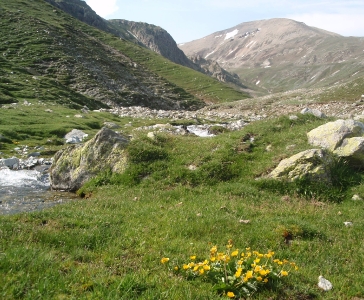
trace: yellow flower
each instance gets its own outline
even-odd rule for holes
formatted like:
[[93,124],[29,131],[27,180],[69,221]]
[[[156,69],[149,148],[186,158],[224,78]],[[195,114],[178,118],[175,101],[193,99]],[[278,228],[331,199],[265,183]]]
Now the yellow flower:
[[190,268],[190,266],[186,264],[184,264],[183,267],[184,270],[186,270]]
[[211,254],[215,254],[217,252],[217,248],[218,247],[214,246],[210,249]]
[[243,269],[242,268],[238,268],[235,274],[235,277],[238,277],[236,278],[240,277]]
[[260,261],[260,259],[258,258],[254,260],[255,263],[259,263]]
[[258,280],[256,281],[260,281],[259,282],[263,280],[262,277],[258,276],[256,279]]
[[204,270],[209,271],[210,270],[210,266],[206,265],[203,266]]
[[299,269],[298,266],[296,266],[293,268],[297,271]]
[[232,292],[228,292],[227,295],[227,297],[232,298],[236,297],[234,296],[236,295]]
[[193,271],[197,271],[199,267],[197,266],[195,266],[193,270]]
[[262,281],[265,283],[269,282],[268,281],[268,279],[266,278]]
[[263,268],[260,266],[255,266],[254,271],[256,273],[257,273]]
[[261,276],[267,276],[265,275],[269,274],[270,271],[268,270],[260,270],[259,273]]
[[288,272],[287,271],[283,271],[282,269],[281,274],[281,276],[288,276]]
[[243,261],[242,260],[238,260],[237,263],[240,267],[243,263]]
[[176,271],[180,270],[179,269],[178,266],[175,266],[174,269]]
[[247,271],[246,276],[248,279],[252,278],[253,276],[253,271]]
[[205,271],[204,268],[200,268],[202,269],[199,269],[199,274],[202,275],[203,275]]
[[233,257],[239,256],[238,255],[239,251],[237,250],[236,250],[232,252],[231,255]]
[[195,260],[196,259],[196,255],[194,255],[190,256],[191,261],[192,260]]
[[212,257],[210,258],[211,262],[214,262],[216,259],[216,257]]
[[169,260],[169,258],[164,257],[161,259],[161,263],[164,264],[168,262]]

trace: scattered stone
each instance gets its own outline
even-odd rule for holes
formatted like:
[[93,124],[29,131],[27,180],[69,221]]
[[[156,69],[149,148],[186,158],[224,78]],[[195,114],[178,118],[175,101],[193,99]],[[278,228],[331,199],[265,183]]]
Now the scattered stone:
[[325,291],[328,291],[332,289],[333,287],[331,282],[323,277],[323,276],[320,275],[318,279],[318,287]]
[[76,118],[83,118],[85,117],[79,114],[77,114],[73,116]]
[[153,140],[155,140],[155,136],[154,132],[148,132],[147,137]]
[[80,130],[74,129],[73,130],[65,135],[64,139],[66,139],[66,143],[69,144],[77,144],[82,142],[84,138],[88,137],[88,134],[87,134]]
[[54,111],[50,109],[46,109],[45,112],[53,113],[52,112]]
[[41,155],[40,152],[31,152],[33,153],[29,153],[28,156],[29,157],[39,157]]
[[356,201],[363,200],[359,195],[355,194],[354,196],[353,194],[352,200]]
[[319,118],[326,118],[326,115],[319,110],[315,109],[307,108],[305,108],[301,110],[301,114],[310,114],[315,116]]
[[116,129],[120,128],[120,126],[112,122],[104,122],[104,126],[110,129]]
[[351,226],[353,226],[353,223],[348,221],[344,222],[344,225],[348,227]]
[[289,118],[291,120],[297,120],[298,118],[298,116],[294,115],[290,115]]
[[248,224],[252,222],[249,220],[239,220],[239,223],[244,224]]

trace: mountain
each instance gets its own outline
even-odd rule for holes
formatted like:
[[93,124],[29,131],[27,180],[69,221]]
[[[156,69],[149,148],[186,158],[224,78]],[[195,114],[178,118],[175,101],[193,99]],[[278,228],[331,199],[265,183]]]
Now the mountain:
[[[194,70],[176,64],[137,44],[112,33],[112,26],[108,33],[82,22],[60,9],[54,7],[43,0],[33,0],[26,4],[20,0],[1,3],[0,16],[0,32],[1,36],[0,47],[0,104],[15,102],[21,100],[53,101],[73,107],[86,105],[90,108],[139,105],[159,109],[195,109],[203,106],[207,103],[215,103],[242,99],[248,96]],[[101,27],[110,25],[82,5],[83,1],[69,0],[56,3],[78,3],[82,6],[72,8],[73,13],[85,16],[87,22]]]
[[200,39],[179,45],[187,56],[198,55],[206,59],[216,60],[227,71],[237,73],[243,83],[264,93],[277,92],[306,87],[319,87],[346,82],[364,75],[364,38],[344,37],[334,33],[308,26],[303,23],[288,19],[270,19],[243,23],[231,28],[217,32]]

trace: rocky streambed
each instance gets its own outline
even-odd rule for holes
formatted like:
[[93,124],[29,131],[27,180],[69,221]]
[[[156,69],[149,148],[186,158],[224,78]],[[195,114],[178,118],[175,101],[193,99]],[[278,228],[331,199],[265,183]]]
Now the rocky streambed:
[[75,194],[63,192],[50,191],[50,184],[48,170],[52,160],[41,159],[37,159],[33,157],[24,160],[13,157],[13,158],[0,160],[0,215],[13,214],[23,212],[29,212],[39,210],[70,201],[74,199],[78,198]]

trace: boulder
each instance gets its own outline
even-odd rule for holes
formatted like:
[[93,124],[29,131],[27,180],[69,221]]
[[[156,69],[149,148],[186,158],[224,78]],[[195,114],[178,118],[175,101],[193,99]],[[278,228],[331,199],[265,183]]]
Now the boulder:
[[127,161],[125,149],[129,142],[127,138],[105,127],[104,126],[91,140],[87,141],[84,145],[80,144],[70,146],[57,152],[54,158],[54,161],[50,171],[51,188],[54,190],[76,191],[85,183],[93,177],[103,171],[110,170],[116,173],[121,173],[125,170]]
[[340,147],[339,147],[332,152],[340,157],[345,157],[349,161],[350,165],[354,167],[361,168],[364,166],[364,137],[352,137],[354,138],[350,138],[344,139],[344,140]]
[[326,118],[326,115],[320,111],[316,109],[305,108],[301,110],[301,114],[310,114],[315,116],[319,118]]
[[364,135],[364,124],[360,122],[351,119],[345,120],[340,119],[336,121],[327,123],[314,129],[307,133],[308,141],[311,145],[327,149],[333,151],[342,145],[344,139],[355,137],[360,137]]
[[84,138],[88,137],[88,134],[87,134],[80,130],[74,129],[72,131],[66,134],[64,138],[66,139],[66,143],[69,144],[76,144],[81,143]]
[[320,149],[309,149],[292,156],[292,157],[282,160],[279,164],[267,177],[270,178],[292,181],[299,179],[307,178],[315,181],[319,180],[327,183],[331,183],[331,178],[330,165],[333,163],[332,158],[327,151]]
[[7,167],[11,169],[18,169],[19,165],[19,159],[15,157],[11,157],[13,158],[1,159],[0,160],[0,167]]

